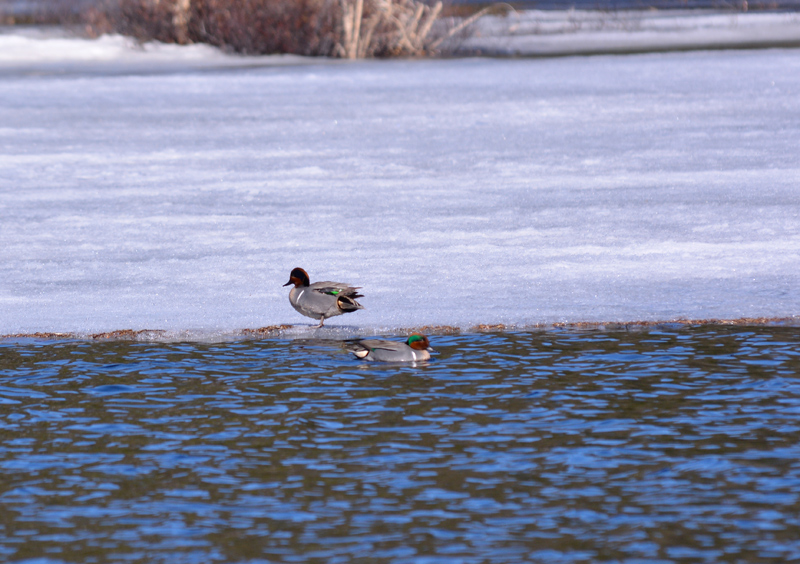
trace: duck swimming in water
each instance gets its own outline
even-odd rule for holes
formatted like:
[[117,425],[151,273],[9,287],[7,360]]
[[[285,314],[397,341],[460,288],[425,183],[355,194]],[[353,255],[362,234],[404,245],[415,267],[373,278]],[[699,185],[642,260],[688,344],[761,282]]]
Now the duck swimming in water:
[[429,360],[432,352],[436,352],[430,346],[428,339],[425,335],[414,333],[404,342],[375,339],[360,340],[352,346],[351,352],[361,359],[386,362],[408,362]]
[[309,276],[303,268],[295,268],[291,271],[289,281],[283,286],[294,285],[289,294],[289,300],[294,309],[305,316],[319,320],[318,327],[322,327],[325,319],[342,314],[356,311],[364,308],[355,300],[364,296],[356,292],[360,288],[341,283],[327,281],[310,284]]

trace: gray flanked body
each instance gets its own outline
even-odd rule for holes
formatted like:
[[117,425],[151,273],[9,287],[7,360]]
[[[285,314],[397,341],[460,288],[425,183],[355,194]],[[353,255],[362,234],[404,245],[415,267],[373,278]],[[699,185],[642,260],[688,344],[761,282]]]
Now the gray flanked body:
[[430,360],[433,349],[429,345],[427,337],[415,334],[410,337],[408,341],[403,342],[375,339],[360,340],[352,346],[351,350],[359,359],[384,362],[409,362]]
[[[325,319],[364,308],[354,298],[357,289],[344,284],[332,282],[318,282],[305,287],[297,287],[290,289],[289,300],[294,309],[303,315],[320,321],[320,327]],[[343,302],[342,298],[347,298]]]
[[289,300],[294,309],[303,315],[320,321],[319,327],[323,327],[324,319],[363,309],[356,299],[362,296],[357,292],[359,288],[340,283],[327,281],[310,284],[307,273],[299,268],[295,268],[290,275],[290,280],[286,285],[295,285],[290,291]]

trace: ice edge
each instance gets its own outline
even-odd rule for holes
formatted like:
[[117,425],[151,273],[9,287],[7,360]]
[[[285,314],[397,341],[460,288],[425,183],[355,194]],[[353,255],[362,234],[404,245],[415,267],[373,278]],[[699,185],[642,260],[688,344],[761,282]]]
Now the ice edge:
[[45,341],[61,341],[70,340],[93,341],[176,342],[215,342],[241,340],[254,340],[266,338],[294,339],[311,337],[320,338],[346,339],[377,335],[400,335],[419,332],[429,335],[445,335],[524,331],[569,330],[593,330],[616,331],[644,330],[661,327],[670,328],[696,326],[741,326],[800,327],[800,315],[784,317],[747,317],[732,319],[680,319],[647,321],[641,320],[599,322],[595,321],[563,322],[524,324],[480,324],[465,326],[441,325],[428,325],[405,327],[383,327],[327,326],[319,329],[314,325],[273,325],[257,328],[248,328],[233,330],[197,330],[125,329],[96,333],[70,332],[44,332],[20,333],[0,335],[0,341],[30,340]]

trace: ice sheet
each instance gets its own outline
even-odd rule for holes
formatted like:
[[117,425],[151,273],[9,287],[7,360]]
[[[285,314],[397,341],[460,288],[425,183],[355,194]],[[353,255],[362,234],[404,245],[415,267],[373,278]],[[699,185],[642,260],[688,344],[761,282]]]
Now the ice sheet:
[[284,285],[293,266],[305,267],[313,280],[335,280],[363,286],[365,310],[329,320],[326,324],[377,330],[437,324],[469,327],[481,323],[531,324],[564,321],[619,321],[800,315],[800,50],[781,49],[516,60],[461,59],[332,63],[160,73],[127,72],[124,63],[107,73],[6,72],[0,84],[0,334],[42,331],[92,332],[125,329],[218,332],[277,324],[314,324],[291,309]]

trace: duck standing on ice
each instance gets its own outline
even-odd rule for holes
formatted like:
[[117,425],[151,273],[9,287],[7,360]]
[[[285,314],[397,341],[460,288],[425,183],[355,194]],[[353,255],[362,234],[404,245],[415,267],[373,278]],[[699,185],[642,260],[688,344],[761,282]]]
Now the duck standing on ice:
[[295,268],[291,271],[289,281],[283,286],[294,285],[289,294],[289,300],[292,306],[303,315],[320,321],[318,327],[322,327],[325,319],[342,314],[356,311],[364,308],[355,299],[364,296],[357,292],[358,287],[352,287],[346,284],[326,281],[310,284],[309,276],[303,268]]
[[427,360],[431,357],[430,352],[436,352],[430,346],[428,339],[425,335],[415,333],[410,336],[405,343],[401,342],[375,339],[360,340],[352,346],[351,352],[361,359],[386,362],[409,362]]

